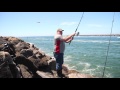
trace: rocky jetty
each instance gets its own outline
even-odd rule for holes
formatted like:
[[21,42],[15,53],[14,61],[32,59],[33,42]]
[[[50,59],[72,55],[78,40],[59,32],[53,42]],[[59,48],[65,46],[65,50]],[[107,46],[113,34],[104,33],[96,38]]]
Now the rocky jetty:
[[120,34],[90,34],[88,35],[78,35],[81,36],[120,36]]
[[[39,50],[40,49],[34,46],[36,45],[29,43],[25,42],[25,41],[15,37],[2,37],[1,35],[0,40],[0,78],[58,78],[57,75],[55,67],[56,67],[56,62],[54,58],[54,57],[47,56],[46,54]],[[62,78],[94,78],[93,76],[85,74],[83,74],[75,70],[70,70],[65,66],[67,65],[63,65],[62,68],[62,73],[66,76]],[[7,48],[11,47],[12,48],[8,51],[9,50],[5,50],[5,46]],[[6,45],[7,43],[8,45],[8,46]]]

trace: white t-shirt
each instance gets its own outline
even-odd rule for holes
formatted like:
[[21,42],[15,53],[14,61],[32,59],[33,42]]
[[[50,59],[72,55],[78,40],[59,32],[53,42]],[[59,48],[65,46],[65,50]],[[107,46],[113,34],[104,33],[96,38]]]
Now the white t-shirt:
[[54,52],[59,53],[64,53],[65,47],[65,42],[61,40],[63,38],[62,35],[56,34],[54,37]]

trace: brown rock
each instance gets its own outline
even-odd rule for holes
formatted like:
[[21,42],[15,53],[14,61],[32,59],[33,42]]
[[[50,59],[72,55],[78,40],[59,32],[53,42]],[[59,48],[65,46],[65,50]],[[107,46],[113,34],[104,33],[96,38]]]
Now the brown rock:
[[22,64],[20,64],[18,65],[21,71],[22,78],[32,78],[33,77],[33,73],[29,70],[29,68]]
[[14,45],[20,43],[18,42],[23,42],[23,40],[13,37],[9,37],[8,40],[9,41],[14,44]]
[[22,54],[27,58],[33,55],[33,51],[29,49],[22,49],[20,52],[20,54]]
[[49,68],[52,70],[56,71],[56,61],[51,59],[51,60],[48,61]]
[[23,49],[29,49],[29,44],[28,44],[25,42],[19,42],[16,46],[15,44],[16,52],[19,52]]

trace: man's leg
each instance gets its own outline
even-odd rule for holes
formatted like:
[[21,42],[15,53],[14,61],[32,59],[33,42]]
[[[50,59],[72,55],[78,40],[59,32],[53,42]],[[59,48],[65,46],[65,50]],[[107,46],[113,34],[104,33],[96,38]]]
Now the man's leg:
[[57,54],[55,55],[56,61],[56,70],[59,77],[64,77],[64,75],[62,73],[62,69],[63,59],[63,55],[65,54],[62,53]]

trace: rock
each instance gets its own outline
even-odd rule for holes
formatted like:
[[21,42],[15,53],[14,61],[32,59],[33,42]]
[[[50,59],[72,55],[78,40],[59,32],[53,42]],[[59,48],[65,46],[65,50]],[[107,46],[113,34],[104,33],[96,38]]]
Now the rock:
[[35,54],[39,54],[39,51],[38,50],[30,49],[33,50],[34,55]]
[[19,43],[19,42],[23,42],[23,40],[13,37],[9,37],[8,40],[9,41],[15,45]]
[[56,61],[53,59],[52,59],[48,61],[49,68],[52,70],[56,71]]
[[0,37],[0,44],[2,44],[8,41],[8,38],[6,37]]
[[[12,64],[13,64],[14,67],[14,64],[16,68],[19,67],[20,71],[19,69],[21,76],[22,74],[22,78],[59,78],[57,77],[56,66],[56,61],[54,57],[51,57],[47,55],[33,44],[25,42],[22,40],[18,38],[14,37],[0,37],[0,78],[14,78],[13,75],[13,74],[10,69],[9,65],[5,63],[5,64],[2,62],[7,61]],[[83,74],[75,70],[70,70],[65,66],[67,65],[63,65],[62,68],[62,74],[65,75],[65,78],[93,78],[93,76],[87,74]],[[11,57],[10,53],[2,51],[1,51],[4,46],[3,43],[5,42],[13,44],[13,48],[15,49],[15,55],[16,55],[14,59]],[[2,65],[2,69],[1,67]]]
[[33,51],[29,49],[22,49],[20,52],[21,55],[22,53],[24,57],[25,56],[27,58],[33,55]]
[[6,62],[10,63],[8,64],[13,64],[13,60],[9,53],[8,52],[0,51],[0,57],[1,61]]
[[43,72],[44,71],[37,71],[36,73],[42,78],[55,78],[52,74]]
[[29,68],[29,69],[33,74],[36,73],[37,69],[37,68],[34,64],[33,62],[32,62],[28,59],[23,56],[18,56],[15,58],[15,62],[18,66],[18,64],[22,64],[27,67]]
[[30,43],[29,42],[30,49],[32,50],[36,49],[35,48],[34,44]]
[[21,71],[21,74],[23,78],[32,78],[33,77],[33,73],[27,68],[29,67],[24,66],[26,65],[20,64],[18,65]]
[[41,59],[39,59],[34,55],[28,58],[28,60],[29,60],[34,64],[37,69],[41,66],[39,64],[40,60]]
[[69,73],[69,69],[64,65],[62,65],[62,72],[66,77]]
[[25,42],[19,42],[19,43],[15,45],[16,51],[17,52],[19,52],[23,49],[29,49],[29,44]]
[[48,61],[47,63],[48,59],[45,57],[44,57],[40,59],[34,55],[28,58],[37,68],[41,70],[42,69],[46,69],[48,66]]
[[[12,73],[11,70],[10,65],[14,65],[14,64],[13,60],[8,52],[0,51],[0,78],[13,78],[14,77],[13,74],[18,74],[16,73]],[[15,68],[14,67],[14,69],[15,69]]]
[[4,65],[1,69],[0,67],[0,78],[13,78],[13,76],[8,65]]

